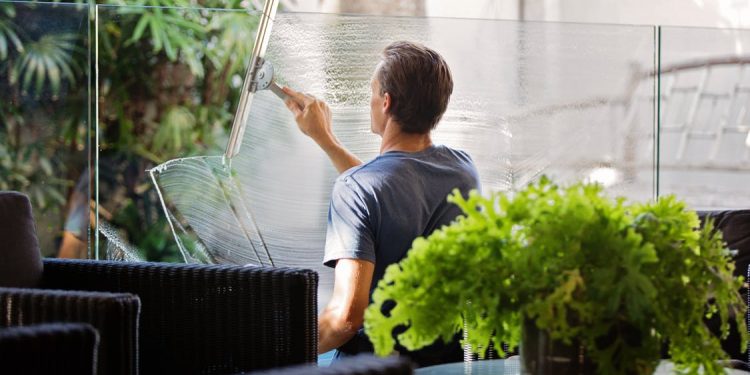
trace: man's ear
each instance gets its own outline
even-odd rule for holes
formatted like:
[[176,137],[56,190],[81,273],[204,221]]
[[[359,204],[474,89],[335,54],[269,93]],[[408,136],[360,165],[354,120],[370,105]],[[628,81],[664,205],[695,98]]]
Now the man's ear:
[[389,112],[390,108],[392,103],[390,94],[387,92],[382,96],[384,96],[383,105],[383,113],[386,114]]

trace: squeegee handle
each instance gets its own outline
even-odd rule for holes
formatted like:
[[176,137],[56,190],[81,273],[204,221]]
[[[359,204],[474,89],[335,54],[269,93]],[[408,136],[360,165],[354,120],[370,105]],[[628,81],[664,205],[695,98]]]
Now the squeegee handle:
[[280,86],[275,82],[271,82],[268,88],[269,89],[278,97],[283,101],[285,101],[286,100],[288,96],[284,92]]
[[286,100],[291,98],[295,104],[299,107],[300,110],[304,109],[305,106],[304,103],[299,102],[298,100],[287,95],[279,85],[274,81],[272,81],[268,87],[268,89],[272,91],[277,97],[286,102]]

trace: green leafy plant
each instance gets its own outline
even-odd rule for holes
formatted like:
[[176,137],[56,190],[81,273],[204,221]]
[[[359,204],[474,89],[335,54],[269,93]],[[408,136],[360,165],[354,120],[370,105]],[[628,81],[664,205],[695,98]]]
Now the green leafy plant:
[[[457,191],[448,199],[463,209],[464,215],[426,238],[418,238],[404,260],[388,268],[373,295],[373,302],[365,313],[365,329],[379,355],[393,351],[396,339],[409,350],[421,348],[440,338],[448,340],[467,324],[468,342],[474,352],[482,355],[490,342],[498,349],[503,342],[515,347],[520,341],[522,323],[529,320],[555,340],[568,343],[575,340],[585,347],[601,373],[649,373],[659,361],[661,344],[668,339],[670,356],[679,368],[695,374],[701,367],[709,375],[723,372],[716,360],[726,357],[718,340],[704,324],[704,318],[717,314],[721,318],[723,336],[728,334],[730,319],[736,321],[745,348],[746,332],[743,316],[746,308],[738,293],[743,281],[732,276],[733,264],[719,234],[714,233],[710,221],[700,230],[697,216],[676,198],[669,196],[652,203],[640,204],[607,198],[599,185],[578,184],[562,188],[543,178],[512,196],[497,192],[485,198],[473,191],[466,200]],[[398,326],[409,327],[394,339],[391,332]],[[397,302],[389,312],[381,310],[386,301]]]

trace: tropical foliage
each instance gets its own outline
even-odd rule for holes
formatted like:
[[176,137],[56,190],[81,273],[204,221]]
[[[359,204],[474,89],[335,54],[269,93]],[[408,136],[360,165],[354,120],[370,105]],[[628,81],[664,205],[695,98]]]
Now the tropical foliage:
[[[668,340],[670,357],[681,368],[696,374],[701,367],[709,374],[724,373],[716,360],[725,357],[719,341],[704,324],[704,318],[719,314],[726,335],[730,318],[736,323],[740,333],[746,337],[744,317],[746,308],[738,292],[743,282],[733,276],[733,265],[719,233],[715,233],[710,222],[700,229],[697,215],[671,195],[653,203],[629,204],[622,199],[612,200],[605,197],[600,186],[578,184],[562,188],[544,179],[511,196],[497,192],[485,198],[474,192],[466,200],[457,192],[448,199],[463,209],[464,216],[426,238],[417,238],[405,259],[389,267],[374,293],[372,305],[366,310],[365,328],[378,353],[384,356],[394,349],[393,329],[399,326],[409,327],[395,338],[409,350],[424,347],[439,338],[448,340],[467,325],[472,350],[481,355],[492,341],[495,348],[502,348],[501,343],[519,344],[522,322],[527,318],[555,339],[564,341],[579,340],[591,355],[600,373],[651,373],[659,360],[662,343]],[[395,308],[382,310],[388,301],[396,301]]]
[[[40,10],[33,4],[0,3],[0,177],[0,190],[18,190],[29,194],[36,210],[41,213],[62,216],[68,193],[85,167],[86,156],[80,154],[80,150],[85,149],[87,142],[85,121],[87,82],[82,78],[85,70],[87,55],[84,40],[74,33],[64,31],[75,30],[75,19],[61,19],[50,31],[46,26],[42,17],[33,13]],[[59,17],[61,9],[56,9],[54,13]]]
[[[225,144],[246,63],[250,58],[258,17],[248,13],[252,5],[235,0],[166,1],[152,0],[123,3],[116,0],[101,1],[96,18],[88,4],[0,3],[0,153],[0,189],[21,190],[31,195],[35,210],[56,215],[58,230],[62,230],[69,198],[78,180],[87,178],[88,153],[98,128],[100,212],[149,260],[176,260],[177,249],[145,170],[175,157],[220,152]],[[98,39],[98,51],[89,35],[89,27]],[[88,118],[96,103],[98,118]],[[98,67],[99,81],[93,82],[94,71]]]

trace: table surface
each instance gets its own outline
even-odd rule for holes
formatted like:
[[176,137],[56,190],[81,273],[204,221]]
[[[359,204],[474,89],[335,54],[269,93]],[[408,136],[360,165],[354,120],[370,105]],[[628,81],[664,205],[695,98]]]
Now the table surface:
[[[415,371],[416,374],[425,375],[445,375],[454,374],[477,375],[521,375],[519,356],[514,356],[504,360],[502,359],[467,362],[462,362],[445,364],[421,368]],[[665,374],[675,374],[674,365],[669,361],[664,360],[660,364],[655,371],[654,375]],[[732,369],[727,369],[726,374],[747,375],[748,372]]]

